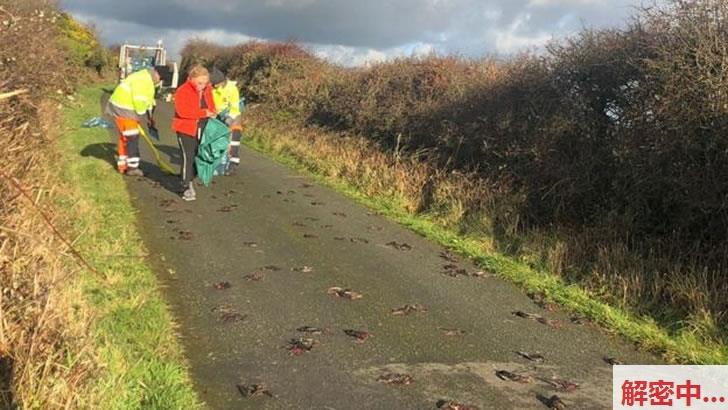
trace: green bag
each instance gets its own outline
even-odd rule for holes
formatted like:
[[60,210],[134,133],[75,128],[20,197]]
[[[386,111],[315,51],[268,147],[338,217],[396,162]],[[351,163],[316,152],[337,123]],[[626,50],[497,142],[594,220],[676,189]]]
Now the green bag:
[[215,170],[221,163],[225,154],[228,149],[230,134],[228,126],[224,123],[214,118],[209,119],[201,137],[195,162],[198,176],[205,186],[209,186]]

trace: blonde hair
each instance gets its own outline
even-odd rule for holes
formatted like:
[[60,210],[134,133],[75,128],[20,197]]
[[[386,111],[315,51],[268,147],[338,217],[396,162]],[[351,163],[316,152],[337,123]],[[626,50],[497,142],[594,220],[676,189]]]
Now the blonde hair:
[[197,66],[193,66],[189,72],[189,78],[208,77],[210,76],[209,72],[204,66],[200,65],[195,65]]

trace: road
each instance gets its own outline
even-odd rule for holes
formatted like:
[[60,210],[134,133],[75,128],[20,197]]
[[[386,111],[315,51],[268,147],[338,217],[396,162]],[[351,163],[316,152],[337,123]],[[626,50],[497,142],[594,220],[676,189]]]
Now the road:
[[[467,260],[449,261],[444,249],[327,188],[318,185],[255,152],[243,149],[240,174],[216,179],[213,186],[198,189],[197,202],[185,203],[178,198],[178,179],[160,173],[145,148],[143,165],[147,178],[129,179],[128,186],[138,210],[142,234],[177,322],[195,385],[206,405],[215,409],[278,408],[307,409],[435,409],[439,400],[451,400],[484,408],[547,408],[545,401],[556,393],[569,408],[611,408],[611,368],[603,357],[614,356],[626,363],[657,363],[657,359],[588,324],[573,323],[568,314],[542,308],[514,285],[497,277],[449,276],[462,268],[469,275],[479,270]],[[169,126],[172,109],[167,103],[157,109],[165,156],[179,164],[177,145]],[[237,386],[262,385],[273,397],[261,393],[245,398]],[[355,300],[328,294],[331,287],[349,288],[362,296]],[[289,350],[289,340],[314,338],[314,347]],[[553,385],[557,379],[579,384],[573,392],[558,392]],[[523,382],[503,380],[496,375],[502,369],[523,377]],[[371,336],[362,341],[346,334],[345,330],[367,331]],[[317,327],[321,334],[308,334],[296,330],[304,326]],[[516,352],[543,355],[543,361],[528,360]],[[514,315],[517,311],[538,315],[552,322]],[[392,311],[410,304],[409,315]]]

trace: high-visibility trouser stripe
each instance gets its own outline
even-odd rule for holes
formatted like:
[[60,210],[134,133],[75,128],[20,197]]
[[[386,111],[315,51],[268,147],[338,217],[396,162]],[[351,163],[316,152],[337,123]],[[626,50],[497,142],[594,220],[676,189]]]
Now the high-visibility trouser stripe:
[[140,134],[139,130],[137,129],[133,129],[131,130],[127,130],[122,132],[122,135],[127,136],[136,136]]
[[138,168],[140,163],[140,158],[138,157],[131,157],[126,160],[127,165],[132,168]]
[[230,159],[229,157],[229,162],[239,164],[240,162],[240,158],[232,157]]
[[228,144],[231,146],[240,146],[241,144],[241,142],[239,141],[232,141]]

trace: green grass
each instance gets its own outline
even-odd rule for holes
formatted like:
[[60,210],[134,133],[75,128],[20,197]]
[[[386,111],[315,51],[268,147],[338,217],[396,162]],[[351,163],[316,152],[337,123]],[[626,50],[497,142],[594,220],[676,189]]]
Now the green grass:
[[363,204],[419,234],[471,259],[481,267],[489,270],[531,292],[542,292],[547,299],[573,312],[584,315],[608,331],[620,334],[643,349],[659,354],[668,362],[694,364],[728,364],[728,348],[724,344],[705,342],[689,330],[674,334],[659,325],[649,317],[638,317],[604,303],[584,289],[574,285],[568,285],[555,275],[529,266],[501,253],[485,251],[483,244],[492,241],[484,234],[465,234],[437,223],[432,218],[407,212],[399,199],[390,195],[367,195],[355,187],[354,182],[335,177],[323,176],[319,170],[329,168],[325,159],[308,157],[303,153],[288,148],[284,150],[276,149],[270,142],[276,139],[274,132],[264,129],[254,129],[246,134],[245,142],[247,146],[299,171]]
[[102,93],[99,86],[83,88],[78,94],[77,104],[63,111],[64,130],[58,145],[64,186],[70,187],[70,192],[59,201],[61,212],[67,215],[74,231],[80,234],[75,245],[101,275],[84,271],[80,280],[84,301],[93,316],[91,328],[99,369],[89,389],[89,407],[103,409],[192,409],[201,407],[192,387],[174,329],[171,315],[161,296],[157,278],[145,259],[145,249],[136,228],[136,216],[124,181],[109,162],[92,156],[82,156],[81,152],[90,145],[111,142],[106,129],[83,129],[78,126],[87,119],[99,115],[99,103]]

